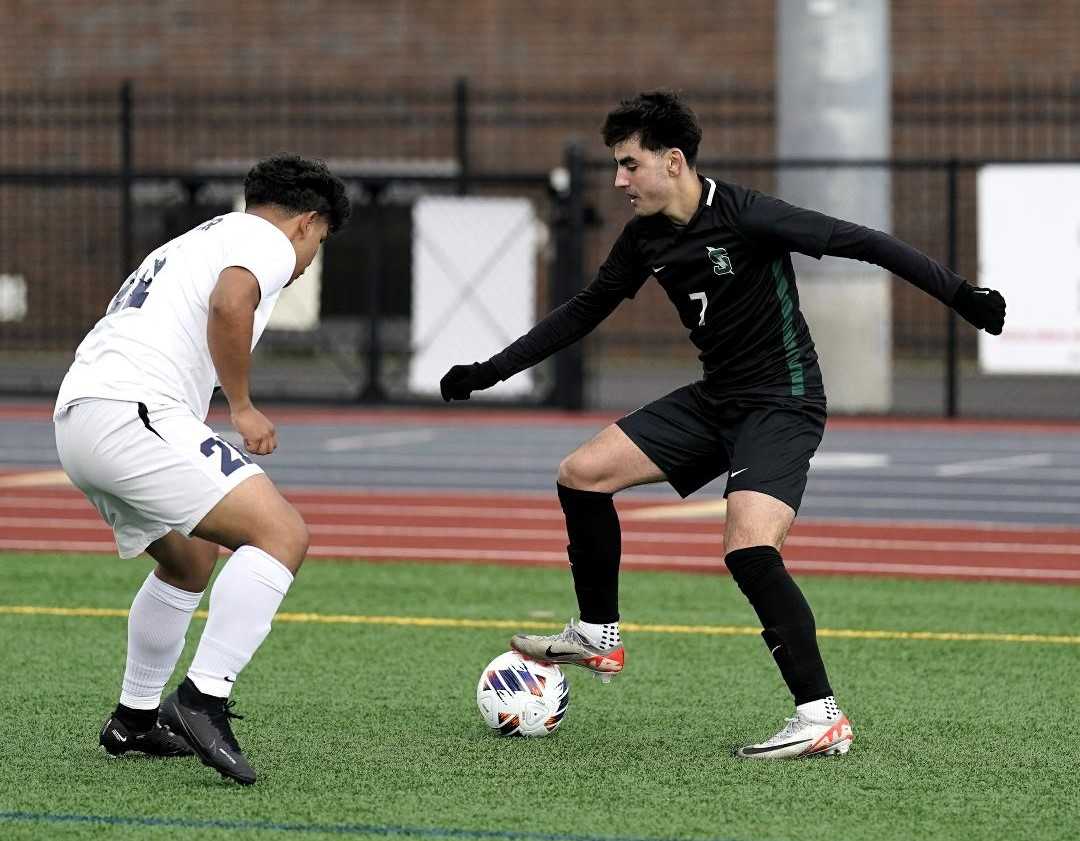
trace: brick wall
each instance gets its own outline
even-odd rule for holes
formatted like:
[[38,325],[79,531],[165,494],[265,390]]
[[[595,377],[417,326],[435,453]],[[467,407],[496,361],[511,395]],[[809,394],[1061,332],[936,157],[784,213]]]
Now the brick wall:
[[0,53],[0,71],[5,85],[78,79],[111,82],[130,76],[146,81],[166,81],[206,88],[249,83],[309,81],[338,85],[432,88],[460,74],[500,88],[537,91],[635,87],[656,80],[699,86],[710,81],[772,78],[772,5],[752,0],[722,3],[678,3],[663,5],[635,0],[615,5],[593,2],[466,0],[446,2],[396,0],[353,2],[254,0],[235,2],[119,2],[115,0],[2,0],[0,14],[5,22],[5,47]]

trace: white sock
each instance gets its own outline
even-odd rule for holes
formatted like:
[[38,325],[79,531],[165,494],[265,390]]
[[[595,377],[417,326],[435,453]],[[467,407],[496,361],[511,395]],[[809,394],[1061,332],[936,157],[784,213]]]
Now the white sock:
[[590,623],[578,621],[575,628],[594,646],[603,649],[607,649],[619,645],[621,641],[618,621],[611,623]]
[[159,706],[162,692],[175,667],[183,648],[188,627],[203,594],[179,589],[161,580],[151,571],[134,599],[129,614],[127,660],[119,703],[132,709],[151,710]]
[[833,696],[828,697],[796,706],[797,713],[816,723],[827,723],[837,720],[842,714]]
[[218,697],[229,697],[235,679],[270,632],[272,619],[293,580],[293,574],[276,559],[256,547],[245,545],[238,548],[228,560],[211,589],[208,620],[187,676],[201,692]]

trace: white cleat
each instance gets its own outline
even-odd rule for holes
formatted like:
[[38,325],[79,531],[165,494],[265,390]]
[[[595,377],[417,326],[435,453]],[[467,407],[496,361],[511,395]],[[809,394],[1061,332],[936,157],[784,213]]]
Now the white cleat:
[[785,727],[766,741],[738,748],[734,754],[740,758],[761,759],[791,759],[818,756],[844,755],[849,751],[853,737],[852,727],[847,717],[841,711],[837,718],[823,722],[812,720],[797,712],[795,716],[788,719]]
[[606,648],[595,646],[581,634],[572,618],[561,633],[553,635],[515,635],[510,642],[512,648],[523,655],[539,661],[565,665],[577,665],[589,670],[605,684],[622,671],[625,663],[625,649],[621,642],[617,645]]

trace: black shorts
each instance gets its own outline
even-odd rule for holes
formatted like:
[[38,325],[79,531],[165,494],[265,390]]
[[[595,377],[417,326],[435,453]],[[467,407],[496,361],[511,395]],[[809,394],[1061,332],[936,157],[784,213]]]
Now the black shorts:
[[763,395],[715,396],[699,382],[678,389],[618,420],[617,425],[663,472],[676,491],[684,498],[724,473],[729,473],[725,497],[733,491],[752,490],[772,496],[798,511],[805,488],[810,461],[822,438],[827,414],[824,399],[803,399]]

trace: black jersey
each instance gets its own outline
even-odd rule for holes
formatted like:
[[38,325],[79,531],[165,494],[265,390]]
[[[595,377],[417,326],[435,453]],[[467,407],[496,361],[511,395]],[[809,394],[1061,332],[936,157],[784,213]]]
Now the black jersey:
[[817,258],[827,254],[854,258],[884,266],[949,304],[963,279],[890,235],[795,206],[745,187],[704,178],[697,212],[685,226],[676,225],[662,214],[635,218],[627,224],[591,284],[491,360],[503,380],[582,337],[609,315],[624,298],[633,298],[649,277],[655,277],[675,306],[702,361],[706,386],[718,392],[823,398],[821,374],[809,329],[801,313],[790,253],[796,251]]

